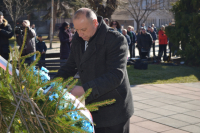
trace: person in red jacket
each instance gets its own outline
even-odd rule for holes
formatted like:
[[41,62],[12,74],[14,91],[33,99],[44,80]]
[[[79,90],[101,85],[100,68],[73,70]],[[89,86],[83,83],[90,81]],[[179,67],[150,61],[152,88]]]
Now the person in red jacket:
[[158,33],[159,37],[159,52],[158,56],[160,59],[160,61],[163,54],[164,51],[164,54],[163,61],[166,57],[166,48],[168,41],[167,35],[165,33],[165,26],[162,25],[162,26]]

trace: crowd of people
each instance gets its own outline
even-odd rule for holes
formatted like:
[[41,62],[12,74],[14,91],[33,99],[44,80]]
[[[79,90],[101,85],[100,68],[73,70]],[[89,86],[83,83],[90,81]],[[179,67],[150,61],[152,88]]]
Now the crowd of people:
[[[104,18],[104,21],[106,25],[110,27],[115,31],[117,31],[123,34],[127,39],[128,44],[129,48],[130,57],[128,58],[135,58],[135,52],[136,48],[138,49],[140,58],[145,58],[150,57],[150,52],[152,47],[153,51],[153,57],[156,57],[155,47],[155,43],[158,38],[159,42],[159,51],[157,56],[160,62],[161,58],[164,52],[163,60],[166,60],[167,56],[166,52],[167,44],[169,44],[169,41],[165,33],[165,28],[164,24],[158,32],[157,29],[153,24],[147,28],[144,23],[141,24],[141,28],[137,34],[134,30],[134,27],[130,25],[126,29],[121,27],[121,26],[118,21],[116,21],[112,20],[110,23],[108,18]],[[23,56],[36,51],[40,51],[41,55],[41,60],[45,60],[45,54],[47,49],[46,46],[45,42],[42,40],[42,36],[40,35],[37,36],[35,25],[35,24],[30,25],[30,21],[28,20],[24,20],[22,24],[24,28],[28,29],[26,41],[26,44],[22,53],[22,57]],[[70,24],[68,22],[64,22],[59,29],[59,33],[58,35],[60,42],[60,59],[68,59],[70,51],[72,38],[76,31],[75,27],[70,28]],[[8,23],[3,17],[3,13],[1,11],[0,14],[1,17],[0,22],[0,31],[2,43],[0,53],[4,58],[8,60],[9,54],[9,47],[8,49],[9,44],[8,40],[14,35],[11,27]],[[23,41],[24,34],[16,34],[16,38],[17,44],[21,47],[18,49],[22,49],[21,48]],[[34,55],[30,57],[25,60],[30,60],[34,61],[36,59],[36,55]]]
[[[152,47],[153,51],[153,56],[155,60],[156,58],[155,43],[158,38],[159,42],[159,51],[157,56],[158,61],[161,61],[161,58],[164,52],[163,60],[166,61],[167,56],[166,51],[167,44],[169,44],[169,41],[165,33],[165,27],[163,24],[160,30],[158,31],[154,24],[150,24],[152,25],[147,27],[146,28],[145,23],[141,23],[141,27],[138,33],[137,34],[134,30],[134,27],[130,25],[126,28],[128,29],[121,29],[121,27],[118,21],[111,21],[109,24],[109,20],[108,18],[104,18],[104,22],[109,26],[115,30],[121,33],[126,37],[129,47],[130,58],[134,58],[135,56],[135,48],[137,47],[138,49],[140,58],[145,58],[150,57],[150,52]],[[171,57],[171,54],[170,55]]]

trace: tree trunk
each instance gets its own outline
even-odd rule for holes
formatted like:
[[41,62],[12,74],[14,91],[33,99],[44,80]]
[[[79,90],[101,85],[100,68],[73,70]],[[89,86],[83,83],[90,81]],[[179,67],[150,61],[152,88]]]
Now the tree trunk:
[[[54,37],[55,27],[56,25],[55,24],[57,16],[56,17],[57,11],[57,4],[59,4],[55,1],[54,0],[54,5],[53,18],[53,39]],[[50,24],[49,33],[47,39],[50,39],[50,35],[51,25],[51,21]]]
[[139,20],[135,20],[137,25],[137,33],[141,32],[140,31],[140,21]]

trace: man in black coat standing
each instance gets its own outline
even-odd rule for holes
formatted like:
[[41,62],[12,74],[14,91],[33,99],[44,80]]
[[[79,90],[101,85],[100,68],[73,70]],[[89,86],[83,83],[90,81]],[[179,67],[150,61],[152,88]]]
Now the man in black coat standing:
[[141,54],[141,57],[139,58],[143,59],[146,58],[147,54],[148,54],[149,50],[151,47],[153,41],[152,37],[150,33],[146,32],[146,28],[145,30],[143,27],[141,28],[142,30],[141,34],[137,41],[138,42],[138,46],[140,50]]
[[9,48],[9,37],[10,39],[13,35],[12,29],[10,25],[9,23],[8,25],[8,22],[4,17],[2,12],[0,12],[0,54],[4,59],[8,60],[10,51]]
[[130,119],[133,113],[133,104],[129,81],[126,67],[127,61],[128,49],[128,45],[125,37],[121,33],[114,31],[109,27],[105,23],[102,17],[97,17],[95,13],[91,9],[85,8],[81,8],[74,14],[73,21],[74,26],[77,32],[75,34],[72,40],[72,45],[70,54],[66,64],[61,67],[55,77],[62,77],[65,79],[75,75],[78,71],[79,73],[82,86],[76,86],[72,89],[71,93],[76,96],[80,96],[84,94],[89,88],[92,88],[92,92],[85,102],[87,106],[87,104],[101,101],[109,99],[115,99],[116,101],[114,104],[100,108],[98,111],[92,112],[93,119],[96,124],[95,129],[95,133],[129,133],[129,129]]

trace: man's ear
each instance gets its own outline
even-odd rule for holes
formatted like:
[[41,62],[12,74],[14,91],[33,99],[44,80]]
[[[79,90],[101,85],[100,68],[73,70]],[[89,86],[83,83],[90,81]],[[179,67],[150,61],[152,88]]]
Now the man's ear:
[[98,23],[97,19],[94,19],[93,22],[96,28],[97,26],[98,28]]

